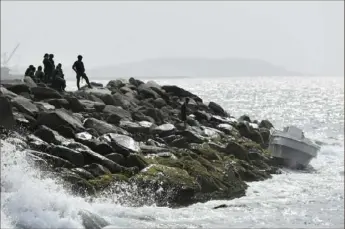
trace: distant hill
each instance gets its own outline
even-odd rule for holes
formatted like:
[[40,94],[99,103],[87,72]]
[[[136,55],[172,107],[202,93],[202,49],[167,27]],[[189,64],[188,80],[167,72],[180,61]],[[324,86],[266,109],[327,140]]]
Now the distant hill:
[[150,77],[220,77],[243,76],[300,76],[305,74],[297,72],[290,71],[284,68],[259,59],[248,59],[234,58],[218,59],[196,58],[164,58],[160,59],[151,59],[112,66],[108,66],[87,70],[89,76],[100,78],[109,79],[121,77],[125,78],[130,77],[145,78]]

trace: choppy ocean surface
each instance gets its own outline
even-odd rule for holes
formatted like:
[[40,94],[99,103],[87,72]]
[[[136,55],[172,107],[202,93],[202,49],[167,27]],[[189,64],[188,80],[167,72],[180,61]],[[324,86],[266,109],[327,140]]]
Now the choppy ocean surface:
[[[28,164],[20,150],[15,147],[15,140],[1,141],[1,228],[83,228],[78,212],[82,208],[98,214],[110,222],[114,228],[136,227],[157,228],[204,228],[208,227],[223,228],[328,228],[344,228],[344,79],[339,77],[244,77],[242,78],[185,79],[155,79],[159,84],[173,84],[178,85],[198,95],[206,101],[215,101],[228,110],[232,116],[238,117],[243,114],[247,114],[253,119],[270,119],[277,129],[292,124],[299,126],[305,131],[306,136],[323,143],[317,158],[310,163],[316,170],[311,172],[300,172],[285,170],[282,175],[276,175],[271,179],[260,182],[251,182],[245,197],[229,201],[211,201],[206,203],[193,205],[186,208],[174,209],[150,206],[136,208],[118,204],[121,194],[96,200],[91,203],[85,199],[68,195],[55,180],[41,178],[40,173]],[[236,206],[228,208],[212,210],[212,207],[223,203]],[[69,89],[75,89],[75,82],[68,82]],[[91,79],[106,84],[106,81]]]

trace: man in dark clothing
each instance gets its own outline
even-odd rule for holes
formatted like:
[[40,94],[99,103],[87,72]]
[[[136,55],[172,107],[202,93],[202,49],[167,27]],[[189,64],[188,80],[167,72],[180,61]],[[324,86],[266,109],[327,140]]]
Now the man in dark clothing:
[[35,73],[36,69],[33,65],[29,75],[36,83],[35,78]]
[[36,68],[32,65],[31,64],[25,72],[25,77],[29,77],[27,76],[31,77],[34,82],[37,82],[37,78],[36,80],[35,75]]
[[53,71],[52,78],[52,87],[60,91],[64,91],[66,86],[66,81],[64,79],[64,75],[62,70],[62,66],[60,62],[56,67],[57,68]]
[[51,63],[54,71],[55,67],[55,63],[53,59],[54,58],[54,54],[49,54],[49,60]]
[[31,65],[26,69],[24,76],[32,76],[32,72],[34,67],[35,66]]
[[43,64],[44,66],[44,76],[45,74],[44,82],[47,83],[50,81],[51,76],[54,69],[54,68],[50,60],[49,59],[49,55],[46,53],[44,56]]
[[37,82],[43,82],[45,79],[45,75],[42,70],[42,66],[38,66],[38,68],[35,74],[35,79],[36,77]]
[[187,107],[189,100],[189,98],[185,98],[185,102],[182,104],[181,109],[181,119],[184,123],[184,127],[186,130],[187,126]]
[[77,82],[78,91],[80,88],[80,77],[81,77],[85,80],[88,85],[89,88],[92,88],[88,78],[86,74],[85,73],[85,68],[83,63],[82,60],[83,57],[80,55],[78,55],[78,60],[73,63],[72,69],[76,72]]

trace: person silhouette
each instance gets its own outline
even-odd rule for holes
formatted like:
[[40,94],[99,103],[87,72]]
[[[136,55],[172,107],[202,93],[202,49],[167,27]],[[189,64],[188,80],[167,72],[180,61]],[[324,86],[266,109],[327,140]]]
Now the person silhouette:
[[89,88],[93,88],[92,87],[87,76],[85,72],[85,69],[83,61],[82,62],[83,57],[80,55],[77,56],[78,60],[73,63],[72,69],[76,72],[77,84],[78,90],[80,90],[80,79],[81,77],[85,80],[88,85]]

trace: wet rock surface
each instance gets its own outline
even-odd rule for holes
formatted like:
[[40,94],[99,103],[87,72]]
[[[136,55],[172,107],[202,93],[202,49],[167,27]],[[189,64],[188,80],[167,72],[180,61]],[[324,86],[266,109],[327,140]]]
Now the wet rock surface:
[[[11,133],[25,136],[18,147],[24,148],[28,159],[36,166],[48,171],[64,180],[67,188],[77,195],[86,196],[98,196],[104,191],[111,192],[114,185],[123,184],[136,185],[142,196],[155,194],[154,199],[157,205],[177,207],[210,200],[239,198],[244,195],[248,182],[269,179],[272,174],[281,172],[267,150],[272,123],[268,120],[256,121],[245,115],[237,119],[230,116],[228,112],[215,102],[204,104],[202,98],[175,85],[161,86],[153,81],[145,82],[132,78],[128,80],[112,80],[105,87],[95,83],[93,89],[84,88],[75,92],[58,92],[42,84],[36,85],[28,79],[23,82],[2,83],[0,92],[0,128],[2,137]],[[107,222],[86,212],[82,214],[85,227],[92,228],[103,228]],[[180,107],[186,97],[190,98],[190,103],[187,107],[187,128],[180,118]]]

